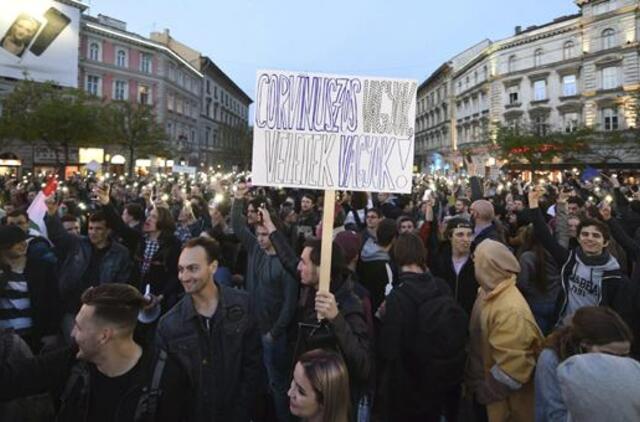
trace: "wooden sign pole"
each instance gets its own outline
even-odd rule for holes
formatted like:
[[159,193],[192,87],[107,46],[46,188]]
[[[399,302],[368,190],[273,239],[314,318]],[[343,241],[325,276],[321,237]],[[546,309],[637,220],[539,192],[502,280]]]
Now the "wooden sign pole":
[[332,252],[333,230],[335,207],[335,190],[325,190],[324,194],[323,211],[322,226],[321,263],[318,291],[329,291],[331,276],[331,264]]

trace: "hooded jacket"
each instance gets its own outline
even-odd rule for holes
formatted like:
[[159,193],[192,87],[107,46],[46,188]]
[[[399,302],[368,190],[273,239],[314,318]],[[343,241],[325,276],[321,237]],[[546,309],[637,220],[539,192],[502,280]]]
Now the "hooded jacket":
[[[561,268],[561,279],[562,289],[559,294],[556,305],[556,314],[559,322],[582,306],[591,305],[609,306],[621,315],[628,315],[629,311],[617,306],[618,300],[618,294],[626,281],[617,261],[606,252],[596,257],[587,257],[579,247],[574,250],[568,250],[560,245],[552,236],[539,209],[533,209],[523,211],[534,225],[534,232],[546,250],[550,253]],[[586,300],[575,299],[583,296]]]
[[563,397],[572,421],[593,422],[607,421],[612,422],[635,421],[640,420],[640,396],[638,392],[638,381],[640,377],[640,363],[631,358],[609,355],[601,353],[587,353],[570,357],[557,368],[557,375]]
[[533,374],[537,357],[543,338],[527,303],[516,286],[516,275],[520,270],[519,263],[505,245],[492,240],[485,240],[476,248],[474,260],[476,278],[484,293],[478,297],[470,325],[472,349],[470,353],[481,351],[484,375],[484,379],[492,377],[509,388],[510,393],[505,399],[487,404],[489,421],[533,421],[534,407]]

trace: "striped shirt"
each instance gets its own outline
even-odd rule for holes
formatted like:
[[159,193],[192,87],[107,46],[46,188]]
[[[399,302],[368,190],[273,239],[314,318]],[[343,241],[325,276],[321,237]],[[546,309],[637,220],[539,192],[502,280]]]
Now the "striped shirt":
[[31,303],[26,278],[24,274],[11,271],[3,275],[3,279],[7,282],[0,287],[0,329],[12,328],[18,334],[22,336],[29,334],[33,326]]

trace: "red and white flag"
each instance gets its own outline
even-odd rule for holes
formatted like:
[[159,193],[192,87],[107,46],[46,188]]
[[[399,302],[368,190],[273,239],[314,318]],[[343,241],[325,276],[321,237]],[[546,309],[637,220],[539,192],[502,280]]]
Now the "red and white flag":
[[47,207],[45,201],[54,194],[57,188],[58,181],[55,177],[51,177],[44,187],[36,196],[30,205],[27,211],[30,220],[38,226],[39,230],[43,236],[47,237],[47,230],[44,222],[44,218],[47,212]]

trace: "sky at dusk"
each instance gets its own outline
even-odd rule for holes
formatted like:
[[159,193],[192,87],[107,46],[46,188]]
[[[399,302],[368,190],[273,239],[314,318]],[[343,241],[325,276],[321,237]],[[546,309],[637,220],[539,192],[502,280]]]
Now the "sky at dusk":
[[498,40],[512,35],[516,25],[527,26],[546,23],[560,16],[576,13],[579,9],[572,0],[448,0],[235,0],[229,1],[209,0],[85,0],[90,6],[89,13],[95,17],[100,13],[128,22],[128,30],[147,36],[152,32],[168,28],[174,38],[210,57],[253,99],[256,69],[275,69],[417,79],[420,83],[445,61],[486,38]]

